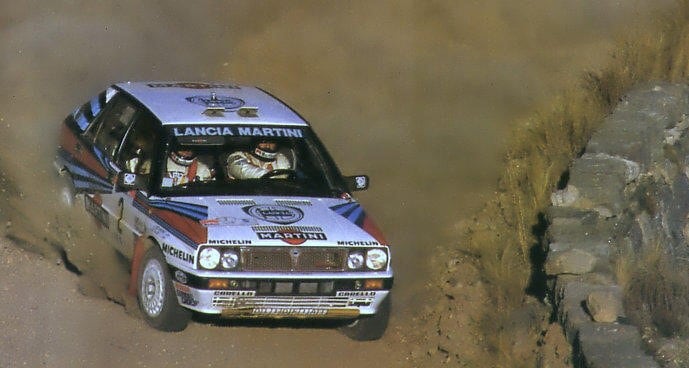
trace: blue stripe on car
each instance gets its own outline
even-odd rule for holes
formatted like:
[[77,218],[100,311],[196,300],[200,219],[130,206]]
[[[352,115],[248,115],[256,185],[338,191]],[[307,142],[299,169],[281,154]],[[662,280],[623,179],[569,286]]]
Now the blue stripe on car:
[[65,161],[65,165],[70,174],[76,189],[83,191],[111,192],[113,188],[112,183],[86,168],[77,163],[69,153],[61,149],[59,153]]
[[331,207],[329,208],[347,219],[351,222],[361,227],[363,223],[365,217],[365,213],[362,208],[359,204],[354,202],[355,203],[347,203]]
[[137,192],[136,195],[137,198],[143,201],[143,203],[136,200],[133,203],[134,207],[145,215],[152,219],[154,222],[162,227],[173,235],[181,240],[188,245],[195,249],[198,247],[198,244],[175,228],[163,220],[159,217],[153,214],[149,213],[148,209],[146,208],[145,204],[150,205],[150,201],[141,192]]
[[165,209],[181,214],[196,220],[202,220],[208,218],[208,211],[207,207],[199,205],[195,205],[187,203],[159,200],[150,200],[148,202],[151,207]]

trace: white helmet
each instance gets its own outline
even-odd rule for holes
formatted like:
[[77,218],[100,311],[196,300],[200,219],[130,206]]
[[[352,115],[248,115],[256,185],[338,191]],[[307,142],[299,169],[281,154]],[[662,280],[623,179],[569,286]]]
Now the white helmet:
[[[277,150],[277,144],[272,141],[263,140],[259,140],[261,141],[256,142],[253,153],[258,159],[265,161],[273,161],[276,159],[278,151]],[[267,147],[262,147],[264,148],[258,147],[263,143],[273,143],[273,148]]]
[[176,150],[170,151],[169,157],[176,163],[183,166],[190,166],[193,162],[196,156],[192,151],[184,150]]

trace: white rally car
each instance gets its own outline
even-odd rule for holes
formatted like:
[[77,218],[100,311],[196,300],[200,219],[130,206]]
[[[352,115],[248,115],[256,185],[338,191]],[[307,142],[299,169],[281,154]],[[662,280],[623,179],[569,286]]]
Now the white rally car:
[[63,197],[69,203],[83,195],[84,207],[101,229],[105,229],[118,251],[131,260],[131,270],[141,311],[149,325],[161,330],[174,331],[185,329],[192,311],[232,318],[321,318],[342,320],[342,330],[352,338],[365,341],[381,337],[387,326],[393,277],[390,249],[381,232],[350,193],[368,188],[368,176],[343,177],[307,122],[288,106],[260,88],[219,83],[151,82],[125,82],[110,87],[71,113],[62,124],[56,166],[64,179]]

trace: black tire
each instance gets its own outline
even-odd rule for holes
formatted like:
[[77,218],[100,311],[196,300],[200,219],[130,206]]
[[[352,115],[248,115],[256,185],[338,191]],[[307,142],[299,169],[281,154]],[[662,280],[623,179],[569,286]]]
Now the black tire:
[[340,327],[340,331],[345,335],[353,340],[360,341],[370,341],[380,339],[384,334],[387,328],[391,309],[391,294],[389,294],[380,305],[375,315],[361,317],[349,324],[345,326]]
[[178,303],[167,265],[161,252],[158,247],[154,245],[147,250],[139,266],[137,285],[137,297],[139,306],[144,318],[149,325],[161,331],[180,331],[185,329],[191,317],[191,310],[181,307]]

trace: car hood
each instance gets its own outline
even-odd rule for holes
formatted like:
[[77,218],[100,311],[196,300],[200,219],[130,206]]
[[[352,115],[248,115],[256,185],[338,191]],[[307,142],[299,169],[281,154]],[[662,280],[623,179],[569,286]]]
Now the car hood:
[[232,245],[261,245],[270,246],[289,245],[312,246],[366,246],[387,245],[383,235],[357,201],[342,199],[298,197],[293,198],[258,196],[256,197],[212,197],[152,198],[148,200],[148,205],[158,211],[158,219],[172,218],[167,212],[173,212],[177,217],[184,217],[184,221],[166,221],[167,228],[171,227],[192,246],[203,244]]

